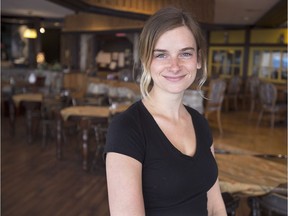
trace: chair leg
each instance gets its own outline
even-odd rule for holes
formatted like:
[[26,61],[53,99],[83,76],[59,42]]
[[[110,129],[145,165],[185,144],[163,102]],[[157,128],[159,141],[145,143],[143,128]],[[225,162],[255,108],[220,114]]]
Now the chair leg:
[[16,108],[14,104],[13,103],[12,99],[9,99],[9,117],[11,129],[11,132],[10,133],[13,138],[15,134],[15,124]]
[[274,128],[275,120],[275,114],[273,111],[271,114],[271,128]]
[[45,147],[46,146],[47,132],[47,127],[48,127],[45,121],[43,121],[42,124],[42,147]]
[[262,119],[263,113],[263,111],[264,113],[263,108],[259,114],[258,119],[257,126],[259,126]]
[[249,119],[253,118],[252,117],[252,115],[254,111],[255,107],[255,101],[253,100],[252,99],[250,108]]
[[229,101],[228,97],[226,97],[225,102],[225,107],[226,111],[229,111]]
[[238,108],[238,101],[236,100],[238,100],[237,96],[234,96],[234,107],[237,112]]
[[218,110],[217,113],[217,120],[220,133],[221,134],[223,134],[223,132],[221,120],[221,110]]

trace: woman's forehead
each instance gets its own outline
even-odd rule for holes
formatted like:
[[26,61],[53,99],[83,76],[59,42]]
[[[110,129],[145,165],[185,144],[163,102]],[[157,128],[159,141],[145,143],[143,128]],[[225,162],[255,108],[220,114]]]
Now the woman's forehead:
[[162,34],[158,39],[155,44],[154,50],[155,49],[165,49],[175,47],[181,47],[181,49],[185,48],[186,47],[191,47],[196,48],[196,43],[195,38],[193,34],[188,27],[184,26],[182,26],[167,31]]

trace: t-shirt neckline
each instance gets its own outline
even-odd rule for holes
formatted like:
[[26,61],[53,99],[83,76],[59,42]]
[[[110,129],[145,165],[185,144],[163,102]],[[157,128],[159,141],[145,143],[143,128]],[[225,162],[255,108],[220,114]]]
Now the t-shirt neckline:
[[[197,129],[197,125],[195,125],[192,117],[191,112],[190,113],[188,109],[187,111],[189,112],[193,126],[195,131],[196,147],[195,151],[193,155],[189,155],[185,154],[179,150],[179,149],[174,146],[166,136],[159,126],[154,118],[147,108],[145,106],[142,100],[139,100],[139,103],[142,108],[144,111],[149,117],[153,122],[153,123],[159,132],[159,133],[161,137],[173,152],[175,152],[182,157],[188,159],[195,159],[198,153],[198,144]],[[187,109],[186,105],[185,108]]]

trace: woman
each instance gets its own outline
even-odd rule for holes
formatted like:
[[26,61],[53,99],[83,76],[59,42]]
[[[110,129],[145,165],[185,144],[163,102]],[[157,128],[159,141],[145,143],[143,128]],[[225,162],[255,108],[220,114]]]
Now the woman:
[[114,118],[109,127],[105,149],[107,178],[110,211],[111,215],[140,216],[144,215],[167,216],[182,216],[227,215],[219,187],[217,166],[213,154],[212,137],[206,120],[195,110],[183,105],[182,98],[185,90],[198,78],[200,87],[204,82],[207,74],[206,63],[205,41],[201,34],[201,30],[195,20],[187,13],[175,8],[165,8],[155,13],[146,23],[141,34],[139,44],[139,54],[143,70],[140,86],[143,99],[135,103],[127,110]]

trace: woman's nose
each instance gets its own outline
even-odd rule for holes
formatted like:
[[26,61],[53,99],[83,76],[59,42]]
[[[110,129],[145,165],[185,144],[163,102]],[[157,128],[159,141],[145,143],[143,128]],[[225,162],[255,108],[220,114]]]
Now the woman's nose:
[[171,58],[170,66],[170,70],[173,72],[178,72],[180,69],[180,60],[177,58]]

